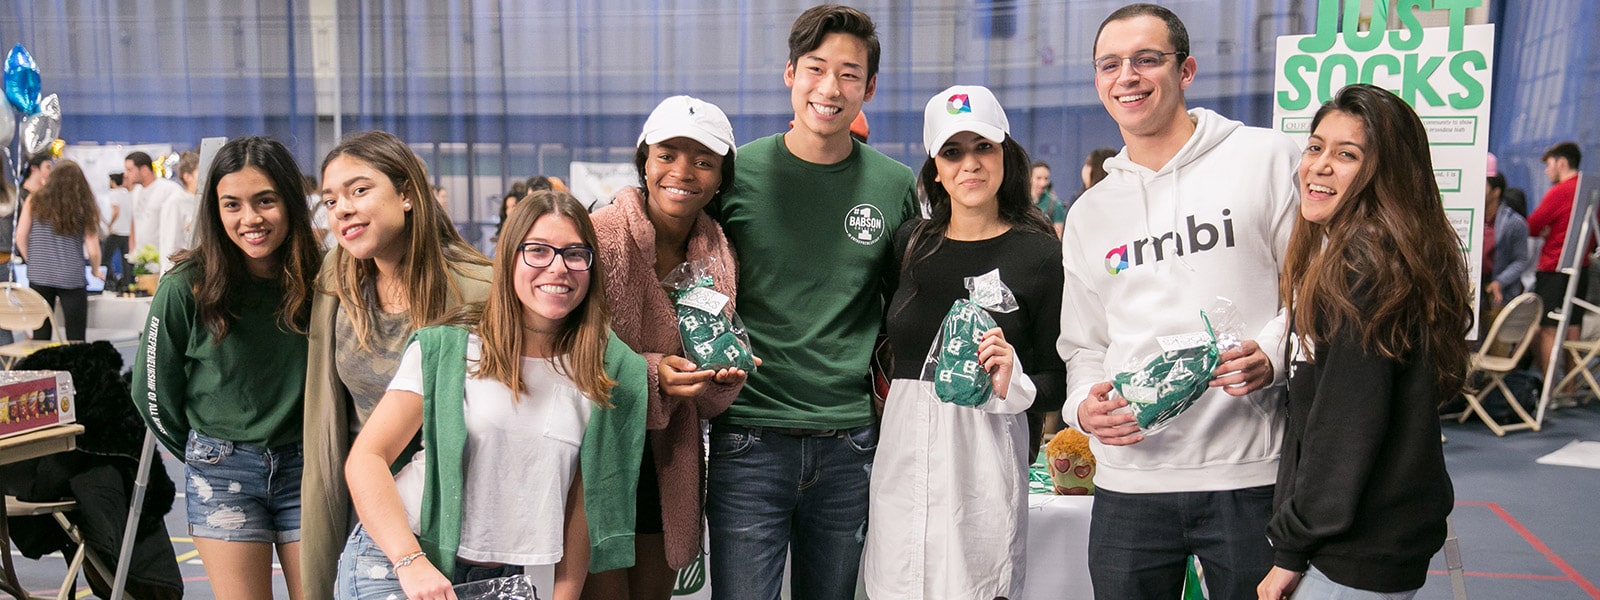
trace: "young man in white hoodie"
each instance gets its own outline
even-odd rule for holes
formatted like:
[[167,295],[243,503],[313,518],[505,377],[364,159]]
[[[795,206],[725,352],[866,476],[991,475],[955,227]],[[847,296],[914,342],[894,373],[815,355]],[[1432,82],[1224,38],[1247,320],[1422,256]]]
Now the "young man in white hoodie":
[[[1116,10],[1101,24],[1093,54],[1098,96],[1122,132],[1126,148],[1104,163],[1109,177],[1083,193],[1066,224],[1064,247],[1065,288],[1059,349],[1068,367],[1068,396],[1061,415],[1092,438],[1098,465],[1089,549],[1090,570],[1097,599],[1172,598],[1180,594],[1187,556],[1200,556],[1211,599],[1255,599],[1255,586],[1271,567],[1273,555],[1266,538],[1283,430],[1281,391],[1284,320],[1277,298],[1278,273],[1297,207],[1295,172],[1300,150],[1288,137],[1270,130],[1248,127],[1205,109],[1186,110],[1184,91],[1197,73],[1183,23],[1169,9],[1138,3]],[[1207,392],[1185,413],[1146,438],[1130,415],[1116,411],[1128,402],[1112,392],[1111,376],[1160,351],[1157,337],[1206,330],[1199,311],[1210,309],[1220,296],[1233,302],[1247,342],[1225,353]]]

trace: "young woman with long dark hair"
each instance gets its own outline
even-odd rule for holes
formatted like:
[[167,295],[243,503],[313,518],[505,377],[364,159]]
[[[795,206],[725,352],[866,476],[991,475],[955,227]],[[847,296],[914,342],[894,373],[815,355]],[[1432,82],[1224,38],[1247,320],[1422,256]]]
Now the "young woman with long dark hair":
[[[919,176],[930,200],[931,218],[907,222],[896,232],[894,249],[900,271],[886,321],[893,354],[892,381],[882,420],[880,443],[872,469],[872,491],[863,569],[868,596],[907,598],[991,598],[1011,596],[1020,590],[1025,562],[1028,424],[1022,412],[1033,406],[1059,409],[1065,394],[1065,369],[1054,345],[1059,331],[1062,294],[1061,245],[1029,194],[1030,165],[1026,152],[1009,134],[1009,122],[991,91],[979,86],[955,86],[933,97],[925,109],[924,142],[929,156]],[[925,359],[953,302],[970,296],[963,280],[995,271],[1015,297],[1017,311],[991,314],[999,326],[982,333],[977,360],[995,388],[987,402],[973,408],[939,401],[932,382],[921,380]]]
[[1469,357],[1465,337],[1472,321],[1462,245],[1443,211],[1423,123],[1404,101],[1382,88],[1361,84],[1346,87],[1318,110],[1299,170],[1301,204],[1280,283],[1280,296],[1290,315],[1289,413],[1269,531],[1276,564],[1257,589],[1261,600],[1344,598],[1410,598],[1423,585],[1430,559],[1442,545],[1454,496],[1444,461],[1437,408],[1459,390]]
[[300,172],[287,148],[264,136],[231,140],[217,151],[195,221],[195,247],[174,253],[175,266],[160,280],[135,361],[133,399],[151,430],[168,450],[185,460],[189,532],[203,561],[214,593],[221,599],[271,599],[272,551],[277,550],[291,598],[301,599],[299,573],[303,401],[313,280],[321,261],[321,249],[311,230],[309,211],[299,190]]

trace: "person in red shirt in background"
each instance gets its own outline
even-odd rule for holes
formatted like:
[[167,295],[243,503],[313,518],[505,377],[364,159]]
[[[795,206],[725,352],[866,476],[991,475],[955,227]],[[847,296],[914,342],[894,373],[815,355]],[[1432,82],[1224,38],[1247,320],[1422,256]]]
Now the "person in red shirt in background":
[[[1581,156],[1580,148],[1574,142],[1561,142],[1546,150],[1541,158],[1545,165],[1545,173],[1552,184],[1533,213],[1527,219],[1529,236],[1543,238],[1543,244],[1539,252],[1534,290],[1542,299],[1547,310],[1559,310],[1564,300],[1568,280],[1566,275],[1557,270],[1575,200]],[[1548,313],[1543,317],[1537,338],[1538,350],[1534,357],[1540,373],[1547,372],[1549,356],[1556,338],[1557,321],[1549,317]],[[1579,268],[1579,282],[1575,297],[1583,297],[1588,287],[1587,269]],[[1570,324],[1566,339],[1576,339],[1580,322]],[[1582,263],[1586,267],[1588,262],[1586,250]],[[1589,250],[1594,249],[1592,240]]]

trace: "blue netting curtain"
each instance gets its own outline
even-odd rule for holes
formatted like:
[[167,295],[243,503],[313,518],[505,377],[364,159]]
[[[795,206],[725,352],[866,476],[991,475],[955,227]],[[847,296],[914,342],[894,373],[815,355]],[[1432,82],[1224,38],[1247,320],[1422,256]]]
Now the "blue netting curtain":
[[313,119],[307,64],[305,2],[240,2],[233,0],[7,0],[0,3],[0,45],[24,44],[37,60],[44,93],[58,93],[63,111],[62,136],[70,143],[170,143],[180,149],[196,148],[201,137],[268,133],[287,143],[302,158],[314,152]]
[[[757,0],[0,0],[0,44],[25,43],[38,59],[47,91],[60,93],[68,142],[161,142],[188,149],[204,136],[265,133],[284,140],[312,175],[338,132],[383,128],[405,138],[428,162],[436,182],[451,192],[451,214],[474,240],[510,182],[535,174],[567,175],[571,161],[626,162],[645,115],[664,96],[687,92],[718,104],[730,114],[741,142],[785,129],[791,112],[781,78],[789,24],[810,2]],[[1086,152],[1097,146],[1121,146],[1117,130],[1098,103],[1087,64],[1097,26],[1122,0],[874,0],[853,2],[875,18],[883,46],[876,98],[866,105],[874,147],[913,166],[920,164],[921,107],[934,92],[956,83],[988,85],[1008,108],[1016,138],[1037,157],[1057,165],[1057,179],[1069,185]],[[1598,0],[1489,1],[1489,18],[1500,25],[1490,142],[1517,184],[1539,192],[1537,155],[1550,143],[1571,137],[1594,149],[1600,100],[1600,46],[1583,26],[1600,21]],[[1316,0],[1168,0],[1188,25],[1200,73],[1188,92],[1191,105],[1210,107],[1254,125],[1270,124],[1274,37],[1314,31]]]

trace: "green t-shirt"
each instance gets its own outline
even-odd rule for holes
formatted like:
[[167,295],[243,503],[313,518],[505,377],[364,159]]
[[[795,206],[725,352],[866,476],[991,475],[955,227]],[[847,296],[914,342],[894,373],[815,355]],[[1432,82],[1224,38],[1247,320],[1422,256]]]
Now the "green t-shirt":
[[1060,225],[1064,223],[1066,212],[1066,208],[1050,190],[1045,190],[1036,201],[1036,205],[1039,209],[1050,222],[1056,225]]
[[134,365],[132,390],[136,407],[165,447],[181,458],[190,428],[222,440],[274,447],[301,441],[308,338],[282,328],[275,313],[285,291],[276,281],[251,278],[246,284],[228,335],[216,344],[210,329],[199,321],[191,286],[200,273],[193,263],[185,263],[164,276],[153,299]]
[[892,275],[891,240],[900,223],[917,215],[913,174],[907,167],[857,141],[849,158],[830,166],[808,163],[788,152],[780,133],[750,142],[738,149],[734,186],[707,209],[722,226],[738,257],[739,290],[737,311],[748,331],[754,353],[764,361],[750,376],[737,401],[718,419],[740,425],[827,429],[855,427],[872,423],[868,359],[883,316],[885,278]]

